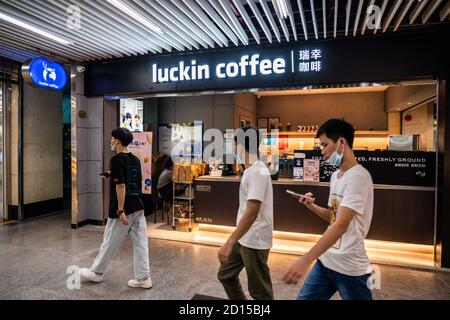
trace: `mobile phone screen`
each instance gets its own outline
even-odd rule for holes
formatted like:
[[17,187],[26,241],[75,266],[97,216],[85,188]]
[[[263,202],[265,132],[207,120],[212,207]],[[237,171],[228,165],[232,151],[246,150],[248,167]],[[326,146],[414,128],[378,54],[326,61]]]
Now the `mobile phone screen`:
[[286,190],[287,193],[295,197],[299,198],[304,196],[304,195],[296,193],[290,190]]

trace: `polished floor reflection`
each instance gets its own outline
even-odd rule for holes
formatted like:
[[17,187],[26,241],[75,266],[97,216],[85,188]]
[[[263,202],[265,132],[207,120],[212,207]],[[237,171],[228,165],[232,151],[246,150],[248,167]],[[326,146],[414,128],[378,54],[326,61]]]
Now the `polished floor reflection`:
[[[218,268],[217,247],[176,241],[149,238],[150,256],[150,264],[154,287],[147,291],[127,288],[126,284],[132,273],[132,247],[128,238],[123,244],[108,270],[105,282],[98,284],[82,284],[80,289],[70,290],[67,286],[71,275],[67,271],[69,266],[90,266],[98,251],[102,238],[101,228],[89,226],[76,230],[70,229],[70,214],[65,213],[24,223],[0,226],[0,299],[162,299],[190,299],[197,294],[225,298],[224,291],[215,276]],[[373,291],[375,299],[450,299],[450,273],[380,265],[380,288]],[[276,299],[294,299],[301,284],[296,286],[285,285],[281,280],[286,268],[296,259],[294,255],[271,253],[269,261]],[[241,277],[244,288],[246,288],[245,273]],[[337,294],[332,299],[340,299]]]

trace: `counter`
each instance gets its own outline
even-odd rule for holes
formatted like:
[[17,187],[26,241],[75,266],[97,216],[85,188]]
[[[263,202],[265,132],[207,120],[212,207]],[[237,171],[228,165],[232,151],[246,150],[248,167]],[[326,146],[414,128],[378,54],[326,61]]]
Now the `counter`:
[[[367,239],[433,245],[434,240],[435,187],[405,186],[374,184],[374,209],[371,227]],[[310,192],[314,194],[318,205],[326,207],[329,194],[329,182],[300,182],[289,179],[273,180],[274,218],[274,229],[278,231],[313,234],[322,234],[327,228],[327,223],[287,194],[286,189],[303,194]],[[240,177],[235,176],[227,177],[219,177],[203,176],[195,180],[195,219],[196,223],[230,226],[236,226],[236,220],[239,203],[239,191]]]

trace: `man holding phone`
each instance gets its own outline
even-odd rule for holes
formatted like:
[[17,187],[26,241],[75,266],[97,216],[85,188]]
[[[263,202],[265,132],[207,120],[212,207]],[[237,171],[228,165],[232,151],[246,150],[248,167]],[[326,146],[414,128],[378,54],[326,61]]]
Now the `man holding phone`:
[[140,160],[128,150],[128,146],[133,140],[133,133],[125,128],[117,128],[112,131],[111,146],[116,150],[117,154],[111,158],[110,171],[102,173],[101,176],[110,177],[111,189],[109,216],[103,238],[103,242],[91,268],[80,268],[81,280],[99,283],[103,282],[106,269],[127,235],[131,238],[133,246],[133,256],[134,278],[127,282],[128,287],[150,289],[153,285],[149,270],[147,225],[144,213],[144,206],[141,199],[142,177]]
[[291,266],[284,276],[283,281],[288,284],[295,284],[308,273],[310,267],[317,258],[317,261],[305,281],[297,297],[300,300],[329,300],[337,290],[343,299],[356,300],[372,300],[372,294],[367,282],[371,272],[371,268],[364,244],[364,240],[370,228],[373,208],[373,183],[369,172],[358,163],[352,149],[354,137],[354,129],[352,125],[341,119],[331,119],[324,123],[319,129],[316,136],[320,141],[322,149],[322,155],[327,158],[327,162],[340,168],[331,176],[328,209],[315,204],[314,194],[310,193],[299,195],[299,202],[331,224],[316,244],[307,252],[295,262]]

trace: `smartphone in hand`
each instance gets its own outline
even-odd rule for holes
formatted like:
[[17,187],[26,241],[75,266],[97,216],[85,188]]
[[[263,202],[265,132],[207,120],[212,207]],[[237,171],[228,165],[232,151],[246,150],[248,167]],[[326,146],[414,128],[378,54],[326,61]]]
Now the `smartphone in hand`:
[[103,172],[99,174],[101,177],[108,178],[112,175],[111,174],[109,171],[104,171],[106,172]]
[[296,193],[290,190],[286,190],[287,193],[296,198],[306,197],[304,196],[306,195]]

